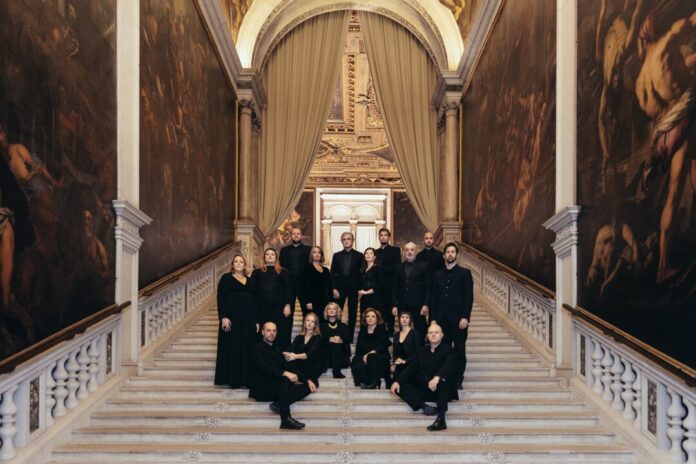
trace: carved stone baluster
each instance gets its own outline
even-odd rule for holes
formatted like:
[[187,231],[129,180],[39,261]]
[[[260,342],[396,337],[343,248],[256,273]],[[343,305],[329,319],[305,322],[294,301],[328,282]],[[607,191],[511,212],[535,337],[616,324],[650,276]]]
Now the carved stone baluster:
[[636,417],[636,413],[633,408],[633,401],[634,397],[633,384],[636,380],[636,376],[633,370],[633,366],[629,360],[623,359],[625,367],[623,374],[621,376],[621,381],[623,389],[621,396],[624,405],[623,412],[623,417],[632,422]]
[[12,386],[2,394],[0,402],[0,440],[2,443],[0,450],[0,460],[8,460],[12,458],[16,455],[16,450],[14,446],[14,440],[17,433],[16,421],[17,419],[17,407],[14,401],[14,394],[19,386]]
[[684,438],[685,432],[682,426],[682,421],[686,413],[686,411],[682,403],[681,396],[675,391],[668,387],[667,393],[671,396],[671,402],[670,406],[667,410],[668,421],[668,427],[667,434],[671,441],[671,447],[669,451],[672,460],[676,462],[685,462],[686,456],[682,447],[682,441]]
[[640,371],[636,369],[636,378],[633,384],[634,398],[632,404],[634,410],[636,414],[634,421],[634,427],[639,430],[643,427],[641,423],[643,414],[642,409],[642,375]]
[[613,398],[611,387],[612,380],[610,371],[613,364],[613,357],[609,348],[605,346],[604,351],[604,356],[601,361],[602,371],[601,382],[603,387],[602,390],[602,399],[608,402],[611,402]]
[[77,377],[79,385],[78,389],[76,393],[76,398],[79,400],[84,400],[89,396],[89,392],[87,389],[87,384],[90,378],[89,369],[89,363],[90,359],[87,353],[88,344],[85,344],[80,347],[76,360],[79,366]]
[[592,374],[594,379],[594,383],[593,390],[597,395],[601,395],[603,391],[601,380],[602,370],[601,366],[601,362],[603,355],[603,351],[598,341],[594,338],[591,338],[594,348],[592,355]]
[[621,411],[625,408],[621,398],[622,389],[621,376],[623,374],[624,368],[619,355],[615,354],[613,357],[614,361],[610,371],[612,376],[612,381],[611,388],[613,396],[612,408],[617,411]]
[[45,378],[45,416],[44,423],[46,427],[50,427],[54,423],[53,414],[53,409],[56,404],[55,391],[56,383],[53,376],[54,369],[57,364],[51,364],[46,370],[44,374]]
[[688,410],[687,416],[683,422],[683,426],[686,430],[685,435],[686,439],[683,444],[683,448],[687,455],[687,464],[696,464],[696,402],[685,399],[685,404]]
[[69,409],[75,408],[78,404],[76,395],[79,385],[77,378],[79,369],[79,365],[76,360],[77,351],[72,351],[65,366],[68,373],[68,379],[66,384],[68,392],[68,395],[65,401],[65,406]]
[[93,392],[97,390],[99,384],[97,380],[97,376],[99,371],[99,351],[97,346],[98,340],[97,338],[94,338],[90,344],[87,353],[90,359],[89,364],[88,373],[89,371],[89,379],[87,385],[87,389],[89,392]]
[[65,368],[65,365],[68,360],[68,356],[66,355],[57,362],[56,368],[53,374],[56,384],[54,396],[56,402],[53,414],[54,419],[66,415],[66,406],[65,402],[68,395],[68,390],[66,387],[68,377],[68,373]]

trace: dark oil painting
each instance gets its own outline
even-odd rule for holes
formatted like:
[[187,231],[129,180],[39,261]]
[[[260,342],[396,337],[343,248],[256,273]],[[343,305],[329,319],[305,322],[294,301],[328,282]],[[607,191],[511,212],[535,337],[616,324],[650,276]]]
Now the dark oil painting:
[[393,245],[403,248],[406,243],[413,242],[422,248],[424,235],[427,230],[419,218],[406,192],[402,191],[393,190],[392,193],[393,228],[392,232],[393,240]]
[[291,230],[298,227],[302,232],[302,239],[303,243],[310,245],[314,244],[314,190],[306,190],[301,195],[298,203],[288,216],[278,227],[272,235],[266,237],[268,246],[274,248],[279,251],[283,247],[291,243]]
[[555,289],[555,255],[550,245],[556,238],[541,225],[554,214],[555,192],[555,76],[556,2],[530,1],[506,1],[503,6],[463,101],[463,147],[462,212],[465,242],[550,289]]
[[144,241],[140,254],[140,286],[146,285],[192,261],[231,241],[234,212],[235,97],[194,3],[190,0],[158,1],[141,1],[141,72],[140,183],[141,209],[153,218],[153,223],[141,231]]
[[694,194],[696,185],[696,3],[678,0],[581,0],[579,4],[578,142],[578,202],[585,208],[580,223],[583,240],[580,247],[579,304],[679,361],[696,368],[696,351],[693,339],[696,323],[696,210]]
[[0,32],[0,198],[0,288],[0,360],[113,303],[114,299],[114,216],[112,205],[116,192],[115,0],[3,0],[0,4],[0,17],[4,18]]

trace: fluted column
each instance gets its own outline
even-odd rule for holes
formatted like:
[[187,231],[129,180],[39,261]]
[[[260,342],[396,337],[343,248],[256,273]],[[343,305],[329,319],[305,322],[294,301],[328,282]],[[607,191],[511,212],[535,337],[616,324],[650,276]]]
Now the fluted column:
[[326,259],[330,260],[332,255],[331,240],[331,229],[332,219],[327,218],[321,220],[321,238],[322,242],[321,245],[324,252]]
[[253,171],[252,168],[252,127],[253,105],[252,100],[239,100],[240,113],[239,128],[239,195],[239,211],[238,215],[240,219],[252,219],[252,208],[253,192],[251,192]]

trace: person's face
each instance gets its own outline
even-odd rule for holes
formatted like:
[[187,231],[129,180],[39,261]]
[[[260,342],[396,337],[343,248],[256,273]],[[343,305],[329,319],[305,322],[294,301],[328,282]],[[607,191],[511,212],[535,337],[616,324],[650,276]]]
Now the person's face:
[[442,341],[443,335],[442,329],[438,325],[434,324],[428,328],[427,335],[428,340],[431,345],[438,345]]
[[275,341],[277,334],[277,326],[273,323],[267,323],[263,325],[262,334],[263,340],[269,343],[273,343]]
[[371,311],[366,314],[366,324],[371,327],[376,325],[377,323],[377,317],[375,313]]
[[306,317],[304,323],[304,330],[311,333],[315,328],[317,324],[316,320],[314,317]]
[[277,259],[276,254],[274,250],[267,250],[264,255],[265,262],[267,266],[275,265]]
[[373,263],[375,260],[375,255],[373,250],[366,250],[364,254],[365,261],[368,263]]
[[321,253],[319,249],[318,248],[314,248],[312,251],[312,261],[315,262],[321,262]]
[[445,258],[445,261],[450,264],[455,262],[457,258],[457,250],[453,247],[448,247],[444,254]]
[[296,228],[293,228],[291,232],[291,238],[293,242],[300,242],[302,238],[302,234],[300,230]]
[[401,314],[399,318],[399,322],[401,327],[404,328],[409,327],[411,323],[411,318],[409,314]]
[[431,248],[433,245],[434,238],[432,233],[429,232],[424,235],[424,246],[427,248]]
[[240,257],[242,256],[238,256],[234,258],[233,264],[233,268],[235,272],[240,273],[244,271],[245,267],[245,263],[244,258]]
[[353,244],[353,237],[350,235],[346,235],[341,238],[342,245],[347,249],[351,248]]
[[389,240],[389,234],[385,231],[381,231],[379,234],[379,240],[382,245],[388,244]]
[[336,318],[337,316],[337,311],[335,307],[331,306],[326,311],[327,317],[330,318]]
[[404,248],[404,252],[405,256],[408,261],[412,261],[415,257],[416,253],[416,248],[415,244],[409,243]]

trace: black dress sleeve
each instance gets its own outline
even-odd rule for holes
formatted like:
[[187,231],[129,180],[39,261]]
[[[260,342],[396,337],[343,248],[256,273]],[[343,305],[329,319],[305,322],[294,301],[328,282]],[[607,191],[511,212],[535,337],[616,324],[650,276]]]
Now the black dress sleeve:
[[283,304],[292,304],[293,298],[294,297],[293,292],[292,284],[288,270],[282,269],[279,276],[282,282],[283,290]]
[[229,279],[232,277],[228,274],[224,274],[221,278],[218,284],[217,293],[217,298],[218,314],[220,322],[223,318],[227,318],[231,319],[231,309],[228,302],[229,300],[228,296],[231,291],[231,285],[232,283]]

